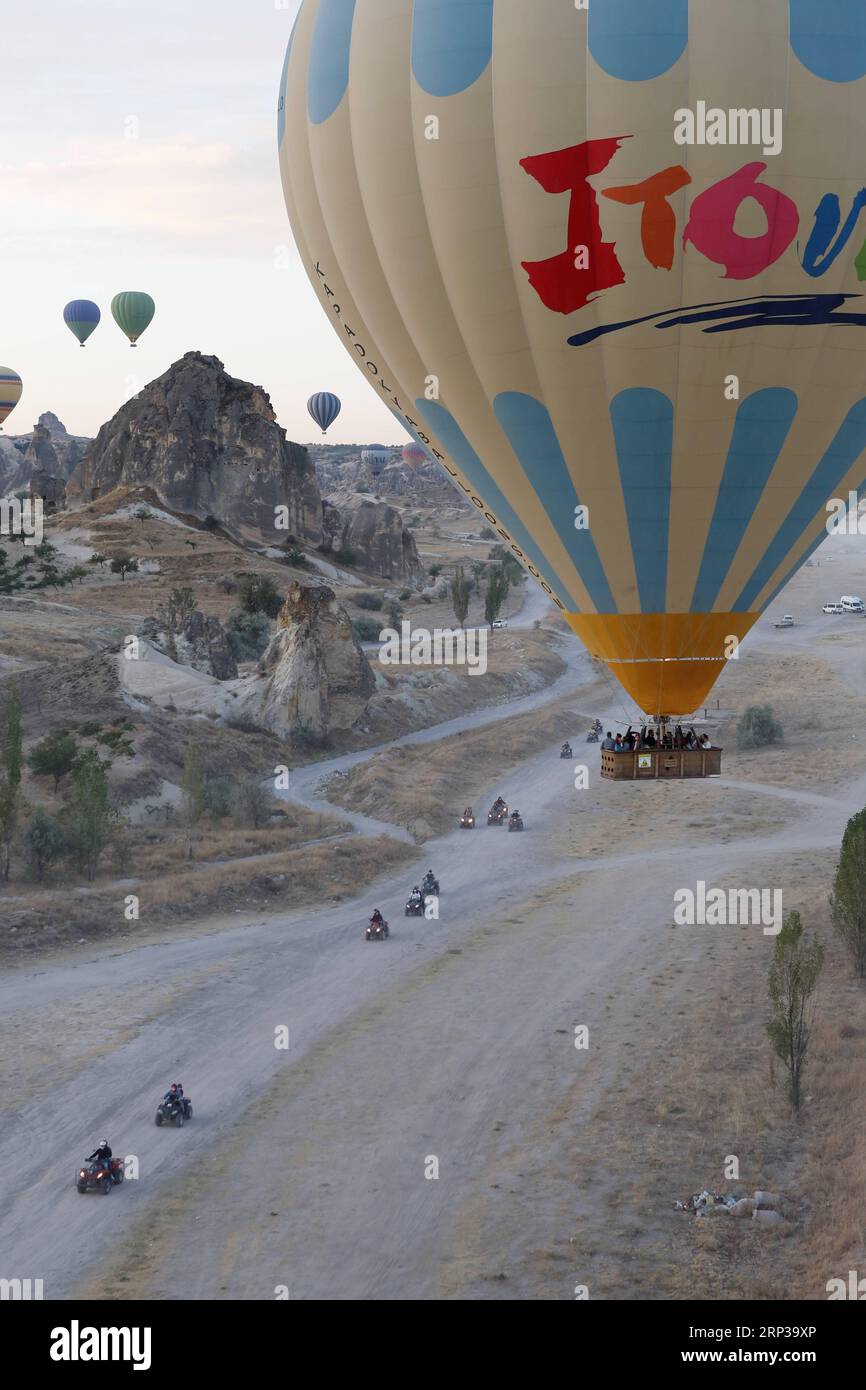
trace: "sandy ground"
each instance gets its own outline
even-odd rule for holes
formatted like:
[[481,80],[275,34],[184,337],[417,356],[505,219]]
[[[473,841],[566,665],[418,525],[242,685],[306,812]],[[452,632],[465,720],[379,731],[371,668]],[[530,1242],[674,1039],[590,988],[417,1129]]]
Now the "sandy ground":
[[[785,752],[726,762],[724,779],[690,787],[636,787],[608,802],[604,824],[586,810],[621,788],[599,787],[596,750],[589,750],[590,790],[576,793],[555,745],[515,766],[508,752],[508,707],[490,725],[507,775],[519,788],[526,833],[450,831],[424,847],[443,885],[439,922],[403,919],[406,876],[383,877],[353,904],[187,932],[183,938],[66,957],[0,977],[5,1084],[0,1159],[11,1172],[23,1146],[40,1154],[39,1178],[0,1196],[2,1275],[44,1278],[46,1298],[112,1291],[122,1297],[271,1299],[285,1285],[293,1299],[570,1299],[578,1282],[598,1298],[820,1298],[825,1280],[866,1257],[861,1223],[827,1226],[829,1179],[864,1164],[862,1124],[834,1125],[832,1107],[852,1109],[837,1068],[863,1078],[864,992],[850,983],[844,959],[832,952],[822,996],[825,1034],[814,1060],[805,1118],[795,1130],[767,1073],[765,978],[773,942],[759,927],[674,929],[673,892],[696,881],[777,886],[818,925],[845,819],[866,802],[866,770],[853,746],[862,727],[865,630],[806,615],[827,598],[823,571],[803,570],[784,595],[784,611],[804,614],[802,627],[777,635],[765,619],[719,690],[722,704],[734,705],[750,687],[747,659],[778,705],[790,698],[804,720]],[[743,1189],[763,1183],[785,1190],[790,1216],[784,1237],[739,1226],[721,1234],[672,1211],[672,1201],[708,1184],[724,1188],[723,1162],[738,1154]],[[104,1199],[74,1192],[74,1165],[102,1133],[140,1162],[140,1177]],[[183,1131],[155,1129],[151,1116],[159,1093],[176,1075],[185,1082],[197,1112]],[[388,944],[367,945],[361,927],[372,906],[381,905],[395,930]],[[315,805],[324,764],[293,780],[292,797]],[[856,592],[861,557],[853,550],[833,567],[844,592]],[[793,661],[799,684],[771,672],[777,655]],[[500,787],[479,781],[473,800],[483,806]],[[589,1026],[589,1050],[574,1048],[574,1027]],[[575,654],[566,679],[590,678]],[[434,747],[446,728],[411,736]],[[279,1027],[289,1028],[289,1050],[273,1045]],[[836,723],[835,697],[852,700]]]

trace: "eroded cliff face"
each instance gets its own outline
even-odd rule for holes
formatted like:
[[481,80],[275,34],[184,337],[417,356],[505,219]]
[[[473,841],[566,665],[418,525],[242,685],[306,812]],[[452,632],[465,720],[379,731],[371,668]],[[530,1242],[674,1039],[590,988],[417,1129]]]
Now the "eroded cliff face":
[[149,485],[169,507],[201,517],[214,516],[228,531],[256,533],[273,544],[286,539],[287,533],[315,545],[321,541],[321,500],[315,472],[304,448],[288,441],[277,421],[265,390],[227,375],[219,359],[191,351],[125,405],[100,430],[66,484],[69,505],[82,505],[120,485]]
[[323,526],[324,544],[336,551],[351,552],[356,567],[372,575],[409,584],[418,584],[423,578],[423,569],[412,533],[404,526],[400,513],[389,505],[355,497],[346,507],[337,507],[326,501],[323,505]]
[[375,677],[353,633],[349,617],[329,587],[293,583],[278,617],[278,629],[260,661],[259,672],[265,682],[246,698],[244,716],[283,738],[322,741],[332,732],[349,729],[362,716],[375,687]]

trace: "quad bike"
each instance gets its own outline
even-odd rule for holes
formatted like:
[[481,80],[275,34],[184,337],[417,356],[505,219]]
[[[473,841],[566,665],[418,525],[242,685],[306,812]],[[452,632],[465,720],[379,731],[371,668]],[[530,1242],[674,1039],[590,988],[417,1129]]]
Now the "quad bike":
[[368,925],[366,931],[366,941],[382,941],[388,939],[389,935],[389,926],[385,920],[378,922],[371,921]]
[[599,732],[593,728],[588,733],[586,739],[587,743],[599,743]]
[[518,815],[512,814],[508,821],[508,828],[509,832],[514,831],[524,831],[524,823],[522,818]]
[[574,756],[570,744],[566,743],[562,747],[560,754],[560,759],[570,759]]
[[83,1194],[90,1190],[96,1190],[107,1196],[111,1191],[113,1186],[122,1183],[124,1176],[124,1158],[119,1156],[110,1158],[108,1170],[99,1161],[88,1161],[79,1169],[76,1175],[76,1184],[78,1192]]
[[422,881],[421,888],[422,894],[426,896],[441,896],[440,889],[440,885],[438,879],[428,876]]
[[503,804],[499,806],[494,805],[488,813],[487,820],[488,825],[493,825],[500,826],[506,822],[508,814],[508,809],[507,805]]
[[461,817],[460,826],[461,829],[474,829],[476,824],[474,815],[465,815]]
[[176,1128],[182,1127],[185,1120],[191,1119],[193,1111],[191,1101],[185,1096],[174,1102],[164,1100],[160,1102],[155,1115],[155,1123],[159,1128],[164,1123],[174,1122]]
[[423,917],[425,914],[425,901],[423,897],[415,902],[411,898],[407,901],[404,914],[408,917]]

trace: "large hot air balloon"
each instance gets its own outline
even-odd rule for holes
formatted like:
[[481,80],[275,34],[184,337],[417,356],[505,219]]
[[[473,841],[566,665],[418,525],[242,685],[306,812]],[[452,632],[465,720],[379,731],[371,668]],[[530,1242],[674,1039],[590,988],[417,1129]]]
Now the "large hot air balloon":
[[340,399],[331,392],[320,392],[313,395],[309,400],[307,404],[308,411],[313,419],[325,434],[341,412],[342,406]]
[[368,468],[374,479],[379,477],[390,460],[391,456],[391,451],[384,448],[373,447],[362,450],[361,457],[363,462]]
[[139,338],[152,321],[155,311],[155,303],[149,294],[142,292],[121,292],[112,299],[111,311],[115,321],[130,341],[130,346],[135,347]]
[[576,632],[648,714],[694,711],[757,617],[826,536],[827,501],[864,490],[866,431],[866,233],[863,150],[866,146],[866,4],[854,0],[593,0],[585,10],[563,0],[304,0],[286,56],[278,118],[281,171],[290,220],[311,282],[346,349],[381,397],[436,457],[564,611]]
[[100,322],[101,312],[96,304],[88,300],[74,300],[66,305],[63,312],[64,321],[79,342],[82,348]]
[[432,458],[428,451],[421,445],[412,441],[404,446],[402,452],[403,461],[412,472],[416,471],[422,464],[431,462]]
[[9,368],[0,367],[0,427],[1,429],[5,420],[14,409],[21,397],[23,389],[22,381],[19,375]]

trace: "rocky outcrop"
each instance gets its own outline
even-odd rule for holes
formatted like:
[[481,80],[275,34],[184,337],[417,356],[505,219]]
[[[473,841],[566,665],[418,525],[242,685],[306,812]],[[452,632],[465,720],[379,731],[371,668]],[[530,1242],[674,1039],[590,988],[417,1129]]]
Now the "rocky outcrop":
[[375,687],[375,677],[353,633],[349,617],[329,587],[293,583],[278,617],[278,629],[261,659],[259,671],[265,682],[244,701],[243,714],[261,727],[290,740],[323,741],[333,732],[351,728],[363,713]]
[[236,678],[238,674],[237,663],[226,632],[216,617],[204,615],[200,610],[196,609],[187,615],[177,632],[167,631],[157,618],[149,618],[141,625],[141,636],[180,665],[185,665],[222,681]]
[[214,517],[231,533],[256,533],[272,542],[286,539],[287,533],[316,545],[321,539],[320,495],[315,472],[305,449],[287,440],[263,388],[229,377],[219,359],[191,351],[125,405],[100,431],[66,485],[69,504],[81,505],[120,486],[149,485],[168,507],[203,518]]
[[328,502],[324,503],[323,530],[325,548],[351,555],[355,567],[375,576],[408,584],[419,584],[423,578],[423,569],[412,533],[404,526],[400,512],[387,504],[354,497],[345,509],[338,509]]
[[29,434],[3,439],[0,443],[0,490],[9,495],[29,489],[34,477],[59,478],[65,483],[82,458],[89,442],[87,438],[70,435],[62,423],[53,412],[44,412]]

